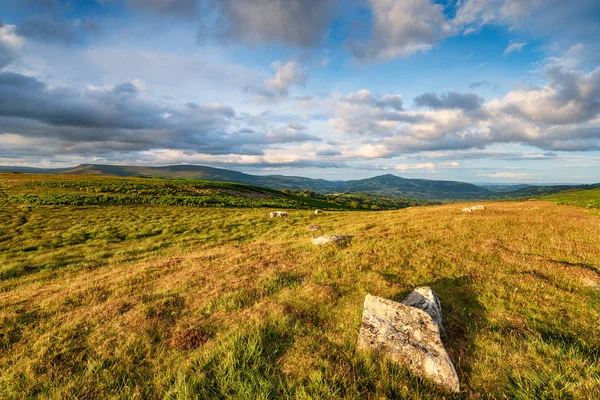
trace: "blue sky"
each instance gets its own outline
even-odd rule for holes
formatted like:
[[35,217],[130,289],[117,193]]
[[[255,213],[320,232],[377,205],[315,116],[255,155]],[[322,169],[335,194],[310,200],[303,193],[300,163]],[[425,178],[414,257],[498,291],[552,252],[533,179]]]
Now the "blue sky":
[[259,174],[288,174],[335,179],[355,179],[390,173],[406,177],[484,182],[599,182],[600,172],[600,5],[597,0],[466,0],[438,2],[427,0],[104,0],[75,1],[43,0],[10,0],[0,5],[0,164],[55,167],[89,163],[152,165],[203,164]]

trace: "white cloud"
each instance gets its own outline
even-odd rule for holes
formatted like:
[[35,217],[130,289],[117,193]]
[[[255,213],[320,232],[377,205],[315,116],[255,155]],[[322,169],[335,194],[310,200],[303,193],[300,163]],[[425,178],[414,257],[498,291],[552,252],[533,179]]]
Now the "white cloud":
[[275,77],[264,81],[265,85],[277,91],[281,95],[287,95],[290,85],[301,86],[305,84],[307,77],[307,73],[297,62],[293,60],[283,64],[279,61],[272,62],[271,66],[275,71]]
[[25,41],[23,37],[18,35],[16,32],[16,25],[0,25],[0,42],[13,49],[18,49],[22,47]]
[[17,34],[15,25],[2,25],[0,22],[0,69],[1,69],[14,61],[18,56],[18,52],[23,46],[25,42],[24,38]]
[[508,45],[503,54],[506,55],[510,54],[514,52],[521,52],[522,50],[527,44],[526,42],[513,42]]
[[217,8],[203,14],[205,27],[200,32],[199,37],[212,36],[225,41],[232,41],[252,45],[268,43],[280,43],[300,47],[311,47],[320,43],[328,29],[335,7],[335,0],[242,0],[217,0],[208,4],[214,4]]
[[356,58],[365,61],[380,59],[385,60],[403,56],[407,56],[417,52],[425,52],[429,50],[440,40],[448,36],[450,27],[444,16],[443,7],[428,0],[369,0],[373,17],[371,37],[365,42],[351,42],[351,48]]
[[406,164],[401,164],[396,166],[395,169],[404,172],[412,170],[428,170],[432,171],[438,168],[442,169],[451,168],[456,168],[461,165],[457,162],[444,162],[438,163],[426,162],[428,163]]
[[481,177],[498,178],[516,180],[531,180],[538,179],[540,175],[529,173],[525,173],[503,172],[493,172],[495,173],[483,174],[476,174]]
[[345,95],[333,95],[326,102],[330,117],[328,123],[335,133],[349,137],[361,137],[362,142],[358,150],[349,153],[364,158],[392,157],[396,155],[426,151],[483,148],[495,143],[523,143],[548,151],[587,151],[600,149],[600,68],[587,73],[555,67],[546,70],[547,84],[536,87],[519,88],[511,91],[502,98],[486,102],[474,95],[456,93],[436,95],[428,94],[418,97],[419,102],[428,105],[432,109],[416,109],[408,110],[391,108],[382,100],[386,97],[363,90]]
[[436,165],[432,163],[428,162],[430,163],[412,164],[401,164],[396,166],[395,169],[403,172],[411,170],[431,170],[435,169]]

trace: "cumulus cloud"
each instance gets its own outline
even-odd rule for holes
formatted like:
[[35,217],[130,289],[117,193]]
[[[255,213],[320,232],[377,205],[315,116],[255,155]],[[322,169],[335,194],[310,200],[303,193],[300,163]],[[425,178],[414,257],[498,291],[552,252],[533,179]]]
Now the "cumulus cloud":
[[481,174],[476,175],[482,177],[497,178],[515,180],[529,180],[538,179],[540,175],[528,173],[504,172],[493,172],[495,173]]
[[40,41],[51,42],[56,42],[70,44],[74,42],[77,36],[76,29],[76,25],[72,22],[56,19],[49,15],[34,15],[26,18],[17,26],[17,33],[22,36]]
[[557,67],[553,67],[548,70],[546,74],[548,82],[545,86],[531,88],[517,89],[510,92],[499,102],[491,102],[492,108],[498,108],[508,114],[520,117],[528,121],[545,124],[565,124],[583,122],[591,119],[600,112],[600,67],[587,74],[582,73]]
[[514,52],[521,52],[522,50],[527,44],[526,42],[513,42],[508,45],[503,54],[508,55]]
[[[34,152],[50,152],[54,154],[95,155],[163,149],[180,149],[208,154],[237,154],[260,155],[269,146],[273,145],[322,140],[308,133],[306,126],[293,122],[285,126],[273,125],[257,131],[249,128],[250,121],[236,113],[232,107],[218,103],[199,104],[188,103],[180,107],[167,106],[148,101],[138,96],[139,89],[132,83],[126,82],[110,87],[79,90],[68,87],[50,87],[38,79],[11,72],[0,72],[0,139],[4,144],[9,137],[14,146],[29,145],[33,141],[39,145],[32,148]],[[6,144],[0,155],[7,157],[16,149]]]
[[383,96],[376,96],[366,90],[331,98],[329,125],[339,134],[366,138],[350,155],[366,158],[381,158],[416,152],[448,150],[479,149],[498,143],[518,143],[530,145],[546,151],[589,151],[600,149],[600,68],[586,73],[553,66],[546,71],[546,84],[541,86],[520,88],[511,91],[502,98],[486,102],[478,96],[471,93],[424,94],[415,98],[415,105],[426,109],[398,110],[384,105]]
[[436,166],[436,165],[430,162],[429,163],[413,164],[401,164],[396,166],[395,169],[404,172],[411,170],[434,170]]
[[473,93],[467,93],[450,92],[440,95],[432,93],[425,93],[419,96],[414,99],[415,104],[419,107],[428,107],[432,109],[461,109],[467,111],[479,109],[484,102],[484,99]]
[[417,52],[425,52],[429,50],[440,40],[448,36],[450,27],[444,16],[443,7],[428,0],[370,0],[372,19],[372,30],[368,41],[354,41],[350,43],[350,47],[355,57],[363,61],[392,59],[401,56],[407,56]]
[[[251,45],[256,45],[264,43],[280,43],[300,47],[311,47],[320,43],[328,29],[336,5],[334,0],[246,0],[242,1],[234,0],[208,0],[209,4],[214,13],[207,13],[208,18],[203,19],[204,26],[199,35],[200,40],[209,37]],[[216,21],[213,17],[215,12],[217,16]]]
[[329,126],[333,128],[337,133],[342,134],[376,135],[387,134],[396,127],[402,121],[414,121],[416,118],[408,113],[401,112],[403,104],[401,96],[396,94],[377,95],[365,89],[363,89],[345,96],[335,95],[329,103],[331,117],[328,121]]
[[282,96],[288,94],[288,89],[291,85],[300,86],[305,84],[307,77],[307,73],[297,62],[292,60],[283,64],[279,61],[272,63],[271,66],[275,71],[275,75],[273,78],[269,79],[264,82],[266,86],[277,91]]
[[[501,26],[536,37],[555,37],[567,47],[579,42],[594,42],[600,34],[600,25],[597,21],[600,10],[600,3],[595,0],[582,0],[574,2],[568,2],[560,0],[463,0],[446,6],[452,12],[444,12],[444,6],[432,0],[368,0],[372,17],[370,36],[365,40],[353,40],[349,42],[350,48],[357,60],[365,62],[376,60],[387,60],[429,50],[442,40],[462,33],[466,35],[479,31],[484,25],[494,25]],[[522,42],[509,43],[504,55],[522,50],[526,43]]]
[[14,61],[17,57],[19,49],[24,45],[24,38],[17,34],[15,25],[4,25],[0,22],[0,69],[1,69]]
[[397,170],[403,172],[417,170],[435,171],[438,168],[443,169],[452,168],[456,168],[461,165],[457,162],[444,162],[438,163],[426,162],[428,163],[406,164],[401,164],[394,167]]
[[464,0],[457,9],[455,17],[452,21],[453,25],[461,29],[468,34],[476,31],[485,25],[499,25],[506,26],[514,30],[518,29],[539,37],[558,34],[561,40],[573,42],[592,39],[597,36],[600,31],[600,27],[597,22],[597,17],[600,12],[600,4],[595,0],[579,0],[574,2],[558,0]]

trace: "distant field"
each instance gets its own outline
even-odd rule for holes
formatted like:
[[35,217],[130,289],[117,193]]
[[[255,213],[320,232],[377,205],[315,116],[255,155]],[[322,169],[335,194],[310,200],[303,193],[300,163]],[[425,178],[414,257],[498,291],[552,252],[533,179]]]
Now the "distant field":
[[289,190],[276,190],[268,188],[227,182],[175,179],[78,175],[49,175],[10,173],[0,173],[0,203],[35,205],[152,205],[202,207],[270,208],[346,210],[360,209],[365,210],[395,209],[418,205],[441,204],[436,201],[410,199],[362,194],[320,194],[311,191]]
[[[330,211],[318,216],[310,210],[290,210],[290,218],[269,219],[267,208],[192,207],[146,204],[47,205],[5,199],[24,195],[22,180],[10,187],[5,179],[2,186],[5,197],[0,216],[0,398],[307,398],[398,398],[431,399],[453,398],[379,357],[354,351],[365,294],[370,293],[399,301],[417,285],[431,285],[441,299],[448,336],[444,342],[457,369],[463,391],[454,398],[540,399],[545,398],[600,399],[600,218],[584,208],[561,206],[549,201],[487,202],[485,212],[464,214],[461,205],[428,206],[394,211]],[[321,224],[323,233],[352,235],[349,246],[314,248],[307,225]],[[58,195],[66,190],[38,181],[26,190],[38,196]],[[122,196],[116,192],[87,192],[84,184],[71,194]]]
[[555,194],[544,196],[540,199],[557,202],[558,204],[569,205],[573,205],[587,208],[600,209],[600,189],[594,189],[592,190],[580,190],[566,191]]

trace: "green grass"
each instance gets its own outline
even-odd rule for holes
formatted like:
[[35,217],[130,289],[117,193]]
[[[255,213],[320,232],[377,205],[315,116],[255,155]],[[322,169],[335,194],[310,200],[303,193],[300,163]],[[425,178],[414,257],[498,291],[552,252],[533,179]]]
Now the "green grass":
[[[600,398],[600,334],[600,218],[583,208],[566,207],[549,202],[522,202],[487,203],[485,213],[462,214],[460,204],[374,212],[331,211],[317,216],[309,210],[290,210],[290,218],[270,219],[264,208],[205,208],[142,204],[110,204],[87,206],[4,203],[0,209],[0,387],[0,398],[402,398],[425,399],[459,398],[562,399]],[[375,355],[355,351],[364,295],[369,293],[400,301],[417,285],[431,285],[441,299],[447,336],[444,342],[461,381],[461,393],[452,396]],[[347,247],[313,247],[307,225],[321,224],[323,234],[344,234],[354,237]],[[55,189],[41,186],[31,189],[40,195]]]
[[559,204],[566,205],[571,205],[594,209],[600,209],[600,189],[593,189],[591,190],[578,190],[566,191],[555,194],[543,196],[541,200],[553,201]]
[[114,205],[155,205],[201,207],[271,208],[342,210],[370,210],[395,209],[421,205],[440,204],[440,202],[363,194],[345,193],[326,195],[304,190],[278,190],[228,182],[132,177],[64,175],[44,175],[9,173],[0,173],[0,204],[47,205],[99,206]]

